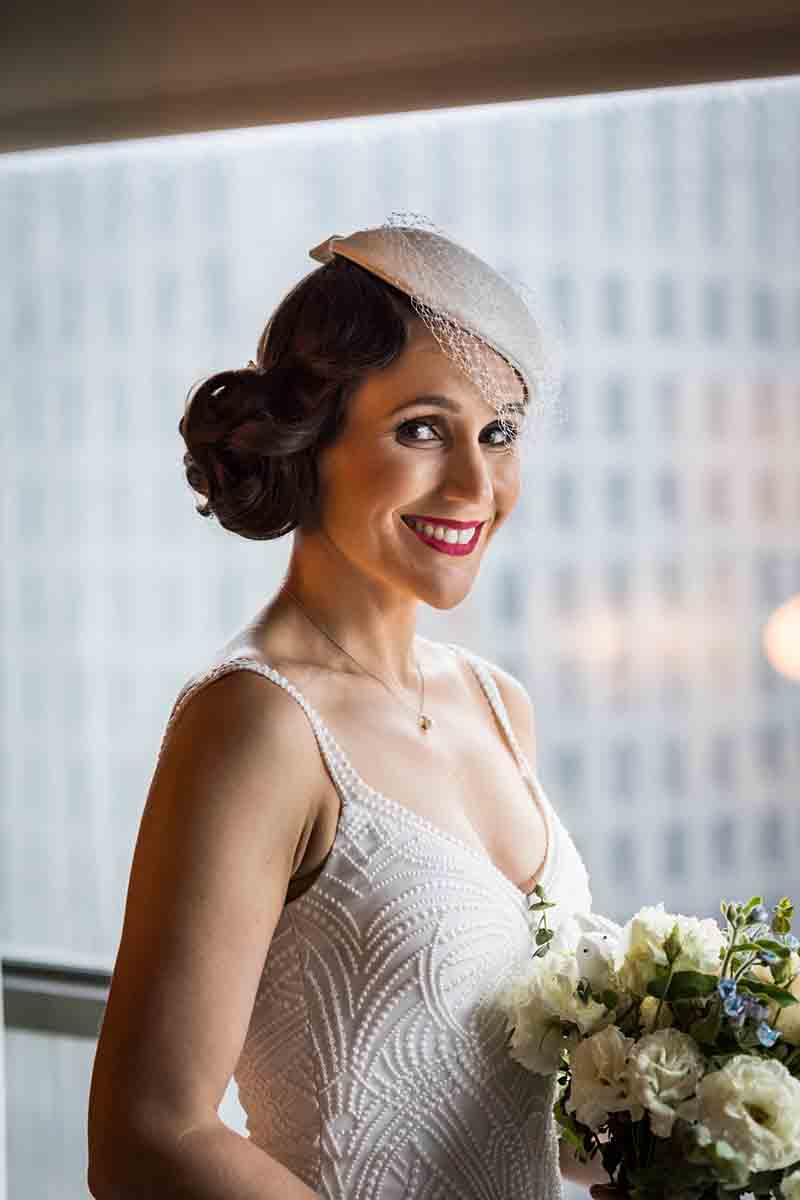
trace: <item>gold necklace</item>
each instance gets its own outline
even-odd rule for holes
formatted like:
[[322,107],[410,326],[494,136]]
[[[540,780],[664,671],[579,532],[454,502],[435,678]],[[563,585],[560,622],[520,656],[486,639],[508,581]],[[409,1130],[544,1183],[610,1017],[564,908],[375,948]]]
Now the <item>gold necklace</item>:
[[[284,586],[284,590],[300,608],[312,624],[366,673],[370,675],[379,682],[398,699],[397,693],[381,678],[362,666],[357,660],[311,617],[299,600],[289,588]],[[432,718],[424,714],[424,678],[418,660],[416,664],[418,674],[420,679],[422,696],[420,709],[417,715],[417,721],[420,728],[426,732],[430,729],[433,723]],[[403,699],[404,706],[409,707]]]

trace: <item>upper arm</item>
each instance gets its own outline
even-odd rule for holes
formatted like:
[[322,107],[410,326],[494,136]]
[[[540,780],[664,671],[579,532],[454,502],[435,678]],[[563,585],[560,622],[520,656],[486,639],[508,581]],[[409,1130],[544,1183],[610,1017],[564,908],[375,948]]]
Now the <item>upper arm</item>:
[[310,751],[315,737],[301,707],[288,694],[249,671],[231,671],[203,687],[189,701],[168,733],[146,799],[132,861],[122,933],[94,1061],[89,1110],[90,1153],[96,1170],[125,1150],[129,1137],[176,1136],[194,1123],[212,1121],[241,1052],[266,954],[284,903],[287,886],[315,818],[315,802],[320,793],[319,757]]
[[533,706],[528,691],[514,675],[491,662],[490,668],[507,710],[512,727],[519,743],[532,768],[535,767],[536,753],[536,738]]

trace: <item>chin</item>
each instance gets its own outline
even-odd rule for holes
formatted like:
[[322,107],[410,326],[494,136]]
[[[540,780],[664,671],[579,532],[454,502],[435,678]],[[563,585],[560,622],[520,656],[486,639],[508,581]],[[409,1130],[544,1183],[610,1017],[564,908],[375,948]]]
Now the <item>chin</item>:
[[427,594],[417,592],[418,599],[435,610],[445,612],[455,608],[468,597],[472,589],[472,579],[467,586],[459,590],[452,586],[437,590],[431,588]]

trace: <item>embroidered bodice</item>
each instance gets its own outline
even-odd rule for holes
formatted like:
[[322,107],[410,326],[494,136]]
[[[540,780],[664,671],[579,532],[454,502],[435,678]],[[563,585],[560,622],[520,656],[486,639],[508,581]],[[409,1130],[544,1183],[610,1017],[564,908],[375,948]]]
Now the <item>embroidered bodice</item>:
[[[527,897],[482,851],[368,785],[356,772],[321,718],[291,681],[259,659],[240,656],[222,661],[189,681],[178,695],[166,728],[197,689],[230,670],[252,669],[290,693],[305,711],[342,804],[331,853],[307,890],[284,905],[266,956],[242,1052],[234,1073],[250,1139],[300,1177],[325,1200],[561,1200],[556,1124],[552,1115],[556,1078],[534,1076],[507,1055],[504,1020],[488,1001],[501,979],[532,952]],[[548,850],[539,880],[558,906],[551,914],[592,909],[586,867],[517,740],[487,660],[451,642],[450,649],[468,658],[548,825]]]

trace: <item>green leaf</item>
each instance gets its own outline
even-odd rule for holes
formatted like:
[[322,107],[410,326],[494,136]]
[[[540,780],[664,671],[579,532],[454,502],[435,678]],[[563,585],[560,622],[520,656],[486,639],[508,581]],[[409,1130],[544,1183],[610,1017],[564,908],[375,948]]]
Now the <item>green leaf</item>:
[[721,1006],[717,1004],[712,1004],[708,1013],[691,1024],[688,1031],[691,1036],[700,1044],[714,1045],[721,1029]]
[[617,992],[610,989],[606,989],[601,994],[600,999],[606,1008],[611,1009],[615,1009],[619,1001],[619,996]]
[[547,929],[540,929],[536,931],[535,940],[537,945],[541,945],[550,941],[554,935],[554,931]]
[[745,977],[738,980],[738,990],[757,996],[762,995],[778,1002],[780,1007],[787,1007],[798,1002],[796,997],[792,993],[773,984],[763,983],[757,980],[752,980]]
[[564,1108],[564,1098],[562,1097],[553,1105],[553,1115],[563,1131],[562,1136],[574,1150],[577,1158],[584,1163],[588,1162],[590,1157],[586,1152],[585,1143],[587,1134],[591,1137],[591,1131]]
[[769,950],[782,958],[788,958],[791,952],[789,947],[779,942],[766,938],[758,938],[757,943],[758,947]]
[[670,933],[663,943],[666,956],[669,963],[673,962],[679,957],[681,950],[681,944],[679,926],[676,921]]
[[658,998],[675,999],[708,995],[716,991],[719,981],[716,976],[693,971],[680,971],[673,974],[668,989],[665,993],[665,986],[667,982],[665,978],[651,980],[647,986],[647,993]]

